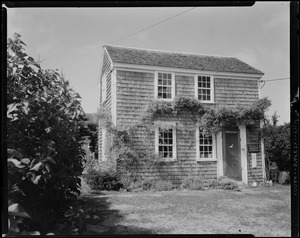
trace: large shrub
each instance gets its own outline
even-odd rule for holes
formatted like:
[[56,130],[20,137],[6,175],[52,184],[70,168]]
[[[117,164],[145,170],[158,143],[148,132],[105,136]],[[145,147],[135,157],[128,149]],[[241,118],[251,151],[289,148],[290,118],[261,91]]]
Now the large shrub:
[[277,125],[278,117],[275,113],[272,117],[272,122],[267,121],[263,130],[263,138],[265,147],[265,151],[267,158],[272,162],[276,162],[278,167],[279,171],[290,171],[290,152],[291,148],[290,141],[290,123],[286,123],[283,125]]
[[[80,96],[69,87],[69,82],[55,70],[43,70],[33,58],[27,55],[24,48],[25,44],[21,40],[19,34],[15,34],[13,39],[8,39],[7,46],[7,125],[8,179],[8,198],[10,214],[25,218],[17,228],[12,229],[13,220],[10,216],[11,229],[17,232],[24,230],[38,230],[42,234],[54,229],[54,225],[63,218],[68,210],[79,194],[80,182],[80,176],[83,168],[82,164],[84,156],[84,151],[81,147],[86,130],[84,113],[80,104]],[[18,209],[23,211],[27,213],[16,213]]]

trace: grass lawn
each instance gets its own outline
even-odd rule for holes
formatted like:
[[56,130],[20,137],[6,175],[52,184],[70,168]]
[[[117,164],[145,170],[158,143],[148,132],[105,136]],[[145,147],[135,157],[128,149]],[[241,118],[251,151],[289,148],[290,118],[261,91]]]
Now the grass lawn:
[[194,191],[177,191],[130,193],[124,192],[99,192],[97,195],[92,193],[84,187],[83,193],[81,197],[81,204],[87,215],[87,230],[86,234],[252,234],[256,236],[291,236],[291,223],[290,186],[276,184],[272,187],[267,187],[263,186],[242,188],[241,191],[210,190]]

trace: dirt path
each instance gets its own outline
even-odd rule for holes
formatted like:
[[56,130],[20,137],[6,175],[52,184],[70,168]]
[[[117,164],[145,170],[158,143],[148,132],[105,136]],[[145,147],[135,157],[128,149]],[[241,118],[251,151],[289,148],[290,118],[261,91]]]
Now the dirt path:
[[193,191],[144,192],[140,193],[100,192],[93,191],[83,184],[82,194],[80,200],[86,215],[86,226],[87,230],[85,234],[137,234],[252,234],[256,236],[290,236],[290,202],[289,187],[278,185],[269,188],[263,187],[250,188],[244,187],[239,192],[219,190]]

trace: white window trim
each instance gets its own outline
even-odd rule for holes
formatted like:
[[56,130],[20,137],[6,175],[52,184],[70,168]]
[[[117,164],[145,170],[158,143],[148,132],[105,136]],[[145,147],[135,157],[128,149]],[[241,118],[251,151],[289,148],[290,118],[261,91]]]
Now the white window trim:
[[200,102],[205,103],[215,103],[214,92],[214,79],[213,75],[197,74],[195,74],[194,78],[195,92],[195,96],[198,101],[198,76],[210,77],[210,81],[211,87],[210,86],[211,94],[211,99],[210,101],[204,100],[206,101],[202,100],[199,100]]
[[173,158],[164,158],[163,160],[167,162],[177,161],[177,145],[176,140],[177,142],[176,135],[176,122],[172,122],[156,121],[155,124],[155,154],[158,155],[159,155],[159,128],[162,124],[163,127],[167,127],[168,126],[172,128],[173,129],[172,134],[173,132]]
[[199,128],[198,126],[196,129],[196,161],[217,161],[216,150],[216,135],[212,135],[212,141],[213,147],[212,154],[213,152],[212,157],[213,158],[200,158],[199,137],[200,133]]
[[[154,88],[154,98],[158,100],[166,101],[173,101],[175,97],[175,74],[174,72],[160,71],[155,71]],[[158,99],[158,73],[164,73],[171,74],[172,86],[171,92],[172,94],[171,99],[166,99],[160,98]]]

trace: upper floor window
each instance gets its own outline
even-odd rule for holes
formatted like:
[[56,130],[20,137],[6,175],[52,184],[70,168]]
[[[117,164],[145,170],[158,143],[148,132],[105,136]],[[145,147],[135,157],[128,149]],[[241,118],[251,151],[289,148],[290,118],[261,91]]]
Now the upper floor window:
[[160,72],[156,72],[155,83],[155,98],[159,99],[168,100],[172,100],[175,96],[175,78],[174,73]]
[[195,80],[195,91],[196,95],[195,95],[197,99],[202,101],[205,102],[214,102],[214,84],[213,77],[211,76],[204,76],[196,75]]
[[175,123],[159,122],[161,123],[157,125],[155,132],[155,151],[159,156],[167,161],[171,161],[176,160],[176,125]]
[[199,161],[216,160],[216,149],[215,136],[210,134],[205,134],[198,128],[197,127],[196,136],[196,147],[197,160]]

